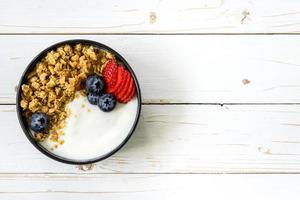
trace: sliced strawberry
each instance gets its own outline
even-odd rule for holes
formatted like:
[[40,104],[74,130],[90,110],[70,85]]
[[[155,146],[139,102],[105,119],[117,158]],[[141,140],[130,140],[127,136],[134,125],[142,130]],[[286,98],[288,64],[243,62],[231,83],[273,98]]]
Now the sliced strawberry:
[[114,92],[115,96],[117,96],[127,87],[128,87],[130,80],[130,74],[129,72],[125,70],[124,73],[125,75],[124,80],[120,87]]
[[125,76],[124,77],[125,73],[124,73],[125,71],[123,67],[118,67],[117,75],[117,79],[116,84],[112,87],[108,87],[107,90],[108,93],[113,93],[113,95],[115,91],[120,87],[121,87],[122,84],[124,80]]
[[123,84],[122,87],[118,88],[120,89],[116,91],[115,94],[116,96],[120,96],[121,93],[125,92],[125,90],[127,90],[129,86],[131,77],[130,78],[130,74],[127,70],[126,72],[126,76]]
[[125,89],[125,86],[122,91],[120,93],[119,92],[117,96],[119,100],[120,99],[121,101],[121,99],[125,99],[126,97],[127,96],[128,96],[131,91],[130,91],[132,86],[131,85],[133,84],[133,80],[131,76],[130,76],[128,80],[129,80],[127,85]]
[[134,86],[131,92],[127,98],[121,101],[124,103],[126,103],[130,101],[134,96],[136,92],[136,90]]
[[135,84],[133,79],[131,76],[131,80],[130,85],[127,92],[126,91],[126,96],[127,96],[131,93],[134,88],[135,90]]
[[131,80],[129,88],[126,93],[127,94],[125,94],[120,98],[120,102],[125,103],[126,103],[132,99],[135,93],[135,84],[133,79],[131,77]]
[[117,93],[117,91],[121,91],[124,86],[127,76],[126,71],[123,67],[118,67],[122,69],[122,73],[121,77],[122,75],[120,83],[117,85],[116,83],[116,87],[113,93],[114,93],[115,96]]
[[103,68],[103,72],[102,74],[105,82],[107,86],[107,88],[111,88],[115,86],[117,79],[117,73],[118,67],[116,62],[114,62],[116,61],[112,59],[108,61],[104,69]]
[[133,78],[132,78],[130,73],[121,65],[118,66],[118,65],[115,60],[111,59],[112,60],[109,60],[104,69],[102,74],[105,82],[106,84],[106,91],[111,94],[115,95],[116,99],[120,102],[126,103],[132,99],[135,93],[135,86]]
[[125,104],[126,103],[133,99],[136,93],[136,90],[134,89],[130,96],[125,100]]

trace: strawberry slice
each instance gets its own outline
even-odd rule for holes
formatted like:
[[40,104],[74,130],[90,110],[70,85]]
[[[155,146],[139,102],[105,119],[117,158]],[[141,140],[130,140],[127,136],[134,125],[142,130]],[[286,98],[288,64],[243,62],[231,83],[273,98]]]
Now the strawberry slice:
[[135,93],[135,84],[133,79],[132,78],[131,76],[131,80],[130,85],[128,89],[124,95],[122,97],[121,95],[120,102],[125,103],[129,102],[133,97]]
[[126,103],[132,99],[136,91],[135,90],[135,84],[133,79],[131,75],[122,65],[118,65],[114,59],[110,59],[105,66],[102,73],[104,81],[105,81],[106,85],[106,91],[114,95],[118,101],[122,103]]
[[125,89],[125,86],[122,91],[117,95],[118,99],[124,99],[128,96],[131,91],[131,86],[133,83],[132,77],[130,75],[129,80],[129,81]]
[[125,70],[126,77],[125,77],[123,85],[122,83],[122,87],[121,87],[117,90],[115,92],[115,96],[117,96],[121,97],[121,93],[125,93],[126,91],[129,87],[131,77],[129,72]]
[[135,87],[134,87],[128,97],[121,102],[126,103],[130,101],[134,96],[136,92]]
[[117,85],[116,83],[116,87],[113,93],[114,93],[115,96],[119,90],[120,92],[124,86],[126,79],[127,75],[126,74],[126,70],[122,67],[118,67],[122,69],[122,73],[121,77],[122,75],[120,83]]
[[126,88],[130,81],[130,75],[128,71],[124,70],[124,77],[125,75],[124,80],[123,82],[118,89],[116,89],[115,93],[114,91],[115,96],[118,96],[120,92],[124,90]]
[[136,90],[134,89],[131,94],[128,98],[124,100],[125,102],[126,103],[133,99],[134,95],[135,97]]
[[105,66],[104,70],[103,68],[103,72],[102,74],[105,82],[107,86],[107,88],[111,88],[114,87],[117,81],[117,73],[118,67],[116,61],[112,59],[110,59]]
[[124,74],[125,76],[125,71],[123,67],[118,67],[117,70],[117,80],[114,86],[113,87],[109,87],[107,88],[107,92],[110,93],[114,94],[115,91],[120,87],[121,87],[125,77]]

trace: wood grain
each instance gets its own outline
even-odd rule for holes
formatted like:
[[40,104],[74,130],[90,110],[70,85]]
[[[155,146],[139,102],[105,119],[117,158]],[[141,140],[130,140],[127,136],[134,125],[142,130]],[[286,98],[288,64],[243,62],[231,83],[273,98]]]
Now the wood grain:
[[57,0],[47,0],[43,1],[33,0],[22,1],[12,0],[2,0],[0,3],[0,33],[4,34],[27,33],[138,33],[234,33],[299,33],[300,29],[300,1],[290,1],[270,0],[258,1],[212,0],[193,0],[179,1],[165,0],[141,1],[135,0],[125,1],[119,0],[109,3],[103,0],[76,1],[68,0],[63,1]]
[[300,173],[300,167],[300,105],[223,106],[169,105],[149,105],[143,106],[142,116],[138,127],[128,144],[119,152],[112,157],[89,168],[80,168],[58,163],[46,157],[36,150],[24,136],[16,118],[15,107],[2,105],[0,109],[0,127],[2,127],[0,138],[1,152],[0,173],[131,173]]
[[0,175],[0,198],[5,200],[18,199],[28,200],[53,199],[61,200],[66,199],[125,199],[123,200],[142,199],[148,200],[157,199],[199,199],[200,196],[210,199],[228,199],[237,200],[241,199],[248,200],[263,200],[267,199],[278,200],[284,199],[287,197],[296,197],[299,193],[300,175],[225,175],[165,174],[155,175],[151,174],[145,175],[111,175],[38,175],[34,174],[20,175],[11,175]]
[[[134,0],[109,2],[102,0],[75,1],[71,0],[29,0],[25,1],[9,0],[0,0],[0,99],[0,199],[10,200],[15,199],[31,200],[50,199],[162,199],[205,199],[260,200],[271,199],[275,200],[293,198],[299,195],[300,151],[300,70],[299,48],[300,44],[300,1],[292,0],[288,1],[272,0],[257,1],[240,0],[190,0],[180,1],[164,0],[142,1]],[[83,38],[95,40],[111,46],[123,55],[135,71],[141,84],[144,104],[140,124],[128,144],[111,158],[93,165],[73,166],[62,164],[51,160],[40,153],[28,142],[18,123],[15,110],[15,90],[21,75],[28,63],[42,50],[55,42],[75,38]],[[223,176],[222,173],[238,173]]]
[[6,51],[0,51],[1,64],[0,71],[0,103],[15,103],[15,88],[24,70],[33,57],[47,47],[56,42],[68,39],[85,38],[105,43],[120,52],[127,60],[135,71],[140,82],[142,90],[142,94],[144,103],[300,103],[300,59],[298,51],[300,44],[300,36],[284,36],[280,35],[272,36],[231,36],[227,35],[217,36],[176,36],[156,35],[140,36],[136,35],[128,36],[75,36],[0,36],[0,43]]

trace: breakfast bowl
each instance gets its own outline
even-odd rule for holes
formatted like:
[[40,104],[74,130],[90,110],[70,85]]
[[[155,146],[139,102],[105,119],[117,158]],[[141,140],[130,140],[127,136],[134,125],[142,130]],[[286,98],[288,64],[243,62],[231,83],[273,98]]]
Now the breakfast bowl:
[[17,89],[16,106],[19,123],[24,133],[33,146],[46,156],[60,162],[79,165],[97,162],[110,157],[124,146],[130,138],[135,130],[139,120],[141,109],[141,93],[139,84],[135,74],[131,67],[121,55],[110,47],[95,41],[78,39],[59,42],[47,48],[37,55],[29,64],[22,75]]

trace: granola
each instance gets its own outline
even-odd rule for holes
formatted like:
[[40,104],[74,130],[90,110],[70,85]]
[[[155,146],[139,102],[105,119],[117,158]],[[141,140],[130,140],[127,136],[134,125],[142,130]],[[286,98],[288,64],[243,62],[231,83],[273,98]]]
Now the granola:
[[[36,66],[33,71],[30,72],[26,78],[26,82],[21,86],[22,92],[20,104],[23,110],[23,115],[28,119],[34,112],[42,112],[47,114],[50,118],[50,127],[47,136],[52,141],[58,144],[63,144],[64,141],[60,139],[60,136],[64,134],[62,130],[65,125],[65,120],[70,113],[66,108],[66,105],[78,96],[76,92],[80,92],[82,95],[86,95],[84,87],[86,78],[92,74],[96,74],[101,75],[103,68],[109,59],[114,59],[114,56],[109,52],[99,49],[95,47],[81,44],[77,44],[73,46],[67,44],[59,47],[55,50],[50,51]],[[37,141],[45,140],[45,135],[36,132],[35,137]]]

